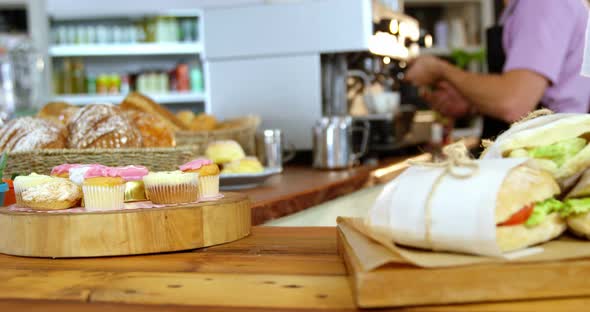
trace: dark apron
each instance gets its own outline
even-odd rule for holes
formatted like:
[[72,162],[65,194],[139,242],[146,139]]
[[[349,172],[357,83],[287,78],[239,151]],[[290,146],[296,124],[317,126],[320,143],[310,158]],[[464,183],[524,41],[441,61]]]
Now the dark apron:
[[[503,32],[503,26],[497,25],[487,29],[487,61],[489,73],[502,73],[506,58],[502,42]],[[508,129],[510,125],[504,121],[484,115],[483,120],[483,127],[482,138],[487,139],[494,139],[502,132]]]
[[[487,29],[487,61],[489,73],[502,73],[506,59],[505,50],[504,52],[502,37],[503,39],[503,26],[499,25],[496,25]],[[483,120],[483,124],[482,139],[489,139],[494,140],[498,135],[507,130],[511,125],[502,120],[487,116],[484,115]],[[542,108],[542,104],[538,104],[537,109]]]

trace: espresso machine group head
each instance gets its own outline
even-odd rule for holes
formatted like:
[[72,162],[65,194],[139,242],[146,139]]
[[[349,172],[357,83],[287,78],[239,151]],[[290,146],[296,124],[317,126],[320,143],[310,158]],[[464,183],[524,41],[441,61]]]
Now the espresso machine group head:
[[310,133],[317,120],[327,116],[350,114],[348,96],[350,79],[360,79],[365,84],[372,84],[375,79],[392,82],[386,78],[388,67],[382,65],[384,59],[389,59],[395,66],[418,53],[415,39],[419,34],[417,21],[403,14],[403,0],[302,0],[298,1],[263,1],[247,5],[206,9],[203,16],[205,46],[203,56],[205,74],[209,84],[206,110],[222,118],[230,118],[252,113],[262,116],[262,128],[280,128],[299,150],[309,150],[313,147]]

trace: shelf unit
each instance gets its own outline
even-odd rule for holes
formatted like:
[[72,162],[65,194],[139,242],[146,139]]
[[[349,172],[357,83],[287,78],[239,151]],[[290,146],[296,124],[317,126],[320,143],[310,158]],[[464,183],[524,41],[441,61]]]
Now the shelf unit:
[[123,44],[97,44],[75,45],[56,45],[49,48],[49,55],[53,57],[76,57],[99,56],[127,56],[150,55],[192,55],[202,53],[202,44],[197,42],[193,43],[185,43],[164,42],[160,43],[145,43]]
[[[57,95],[52,98],[52,101],[61,102],[66,102],[75,105],[83,105],[101,103],[112,103],[117,104],[121,102],[126,95],[120,94],[109,94],[105,95],[101,94],[65,94],[63,95]],[[146,95],[155,101],[161,104],[192,103],[196,103],[205,101],[205,94],[197,92],[171,92],[167,93],[148,93]]]
[[[494,12],[493,1],[489,0],[404,0],[404,10],[413,9],[426,9],[429,7],[442,7],[447,18],[450,16],[465,18],[465,26],[477,27],[478,31],[476,35],[478,43],[472,42],[467,46],[459,49],[469,52],[475,52],[485,48],[484,44],[486,41],[486,29],[494,24]],[[430,48],[422,48],[420,53],[440,56],[449,56],[454,49],[450,48],[434,46]],[[465,11],[465,7],[477,8],[472,11]],[[470,17],[465,17],[466,12],[472,13]]]
[[[159,70],[167,71],[181,61],[188,63],[198,63],[201,59],[204,48],[202,41],[195,42],[149,42],[106,44],[55,44],[48,47],[48,55],[51,63],[58,63],[65,58],[78,58],[83,59],[87,71],[95,74],[102,73],[131,73],[144,71]],[[146,94],[160,104],[181,104],[190,105],[197,110],[207,110],[207,89],[202,92],[178,92],[172,91],[164,93],[150,93]],[[77,105],[106,102],[113,103],[119,103],[124,98],[124,94],[54,94],[48,97],[52,101],[61,101]],[[181,18],[192,17],[197,18],[197,38],[201,41],[203,37],[202,10],[180,10],[176,12],[162,8],[161,15]],[[73,21],[96,23],[102,24],[102,20],[120,19],[128,18],[132,20],[145,15],[139,13],[125,17],[117,15],[92,16],[79,18],[69,17],[55,19],[57,23]],[[155,11],[144,16],[158,15]],[[202,75],[205,79],[205,68],[202,68]]]

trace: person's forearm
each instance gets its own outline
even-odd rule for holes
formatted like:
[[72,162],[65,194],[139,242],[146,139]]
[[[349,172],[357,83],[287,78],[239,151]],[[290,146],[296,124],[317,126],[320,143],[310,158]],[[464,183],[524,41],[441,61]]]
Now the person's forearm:
[[518,120],[536,107],[543,94],[545,86],[535,82],[536,79],[525,79],[532,73],[525,73],[511,72],[503,74],[478,74],[464,71],[444,61],[441,70],[442,79],[446,80],[452,83],[470,103],[472,103],[480,113],[500,119],[508,122],[512,122]]

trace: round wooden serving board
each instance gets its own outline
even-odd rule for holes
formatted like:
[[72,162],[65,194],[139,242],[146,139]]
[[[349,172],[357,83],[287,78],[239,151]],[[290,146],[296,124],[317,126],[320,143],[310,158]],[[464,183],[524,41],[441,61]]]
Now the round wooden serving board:
[[251,221],[250,202],[246,195],[235,193],[224,193],[224,198],[215,201],[169,207],[84,213],[15,212],[0,207],[0,253],[22,256],[59,258],[128,255],[166,252],[193,249],[229,242],[245,237],[250,233]]

